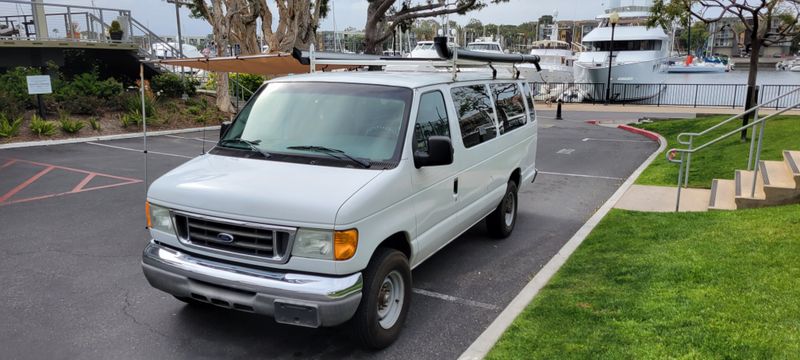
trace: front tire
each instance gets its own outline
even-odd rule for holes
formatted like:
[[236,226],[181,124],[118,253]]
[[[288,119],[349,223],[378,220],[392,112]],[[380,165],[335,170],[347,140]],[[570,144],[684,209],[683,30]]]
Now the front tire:
[[512,233],[516,223],[518,206],[518,191],[517,184],[513,181],[508,181],[506,192],[497,208],[486,218],[486,222],[489,234],[494,238],[503,239],[508,237]]
[[353,318],[350,323],[357,340],[366,348],[378,350],[389,346],[398,338],[407,315],[411,297],[411,272],[407,257],[397,250],[379,247],[364,273],[364,287],[362,300]]

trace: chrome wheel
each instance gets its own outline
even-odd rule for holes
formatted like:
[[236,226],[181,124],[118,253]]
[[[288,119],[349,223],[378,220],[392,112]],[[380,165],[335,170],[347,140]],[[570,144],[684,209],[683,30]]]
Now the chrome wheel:
[[405,284],[402,276],[398,271],[394,270],[385,277],[379,289],[377,305],[377,313],[380,326],[385,329],[389,329],[393,327],[399,318],[403,307],[405,290]]
[[513,224],[516,210],[514,193],[510,192],[506,195],[503,208],[504,220],[506,226],[509,227]]

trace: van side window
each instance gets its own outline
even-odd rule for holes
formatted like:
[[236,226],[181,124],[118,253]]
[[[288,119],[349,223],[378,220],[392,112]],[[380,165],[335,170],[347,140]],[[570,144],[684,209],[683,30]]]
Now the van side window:
[[414,130],[414,152],[419,151],[427,152],[428,148],[427,140],[431,136],[443,136],[450,137],[450,133],[446,107],[443,95],[440,91],[434,91],[423,94],[420,98],[417,117]]
[[501,134],[507,132],[511,131],[524,125],[528,122],[526,114],[525,101],[519,87],[516,83],[500,83],[490,85],[494,97],[497,110],[497,117]]
[[496,137],[497,135],[491,99],[484,85],[471,85],[473,86],[456,87],[451,90],[452,97],[458,114],[463,143],[466,148],[472,147]]
[[523,93],[526,100],[528,104],[529,115],[531,120],[535,120],[534,97],[536,94],[529,83],[523,83]]

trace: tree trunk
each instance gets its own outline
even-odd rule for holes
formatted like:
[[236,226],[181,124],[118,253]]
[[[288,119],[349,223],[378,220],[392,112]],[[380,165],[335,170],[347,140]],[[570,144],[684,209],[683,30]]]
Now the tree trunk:
[[377,1],[371,2],[368,8],[367,21],[365,25],[365,44],[364,54],[379,54],[380,39],[383,37],[382,29],[384,28],[383,15],[378,13],[381,3]]
[[[755,106],[758,104],[757,93],[756,88],[759,58],[759,54],[762,43],[758,33],[758,21],[756,17],[750,37],[751,48],[748,79],[747,86],[747,96],[745,110]],[[742,125],[743,126],[749,125],[750,115],[743,116]],[[741,141],[747,141],[747,128],[741,131]]]
[[[209,20],[212,24],[214,40],[216,44],[217,52],[217,56],[224,56],[228,45],[227,32],[228,28],[225,17],[217,14],[222,14],[222,0],[215,0],[213,3],[213,16]],[[232,106],[229,92],[228,79],[227,73],[216,72],[217,87],[216,92],[216,105],[219,110],[228,113],[233,113],[234,111]]]

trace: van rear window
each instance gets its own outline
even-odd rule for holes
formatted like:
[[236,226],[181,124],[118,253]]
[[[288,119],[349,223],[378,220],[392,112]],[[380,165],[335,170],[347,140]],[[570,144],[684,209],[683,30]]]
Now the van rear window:
[[451,93],[458,115],[463,144],[467,149],[497,137],[497,129],[495,125],[493,105],[486,86],[482,85],[472,85],[470,86],[456,87],[451,89]]
[[494,95],[497,112],[498,122],[501,134],[518,128],[524,126],[527,122],[525,100],[517,83],[490,84],[492,94]]

